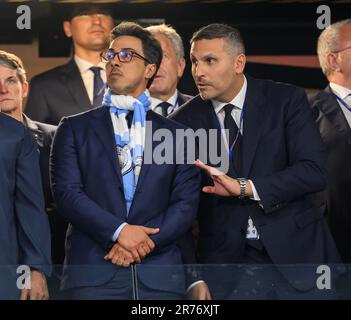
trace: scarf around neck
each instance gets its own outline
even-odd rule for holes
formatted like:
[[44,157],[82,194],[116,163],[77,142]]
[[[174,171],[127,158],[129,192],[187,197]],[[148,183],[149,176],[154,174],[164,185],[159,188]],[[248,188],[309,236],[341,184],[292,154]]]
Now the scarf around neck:
[[[114,131],[117,150],[118,159],[121,169],[123,180],[124,195],[126,202],[127,212],[128,214],[132,202],[143,162],[143,155],[145,143],[145,130],[146,114],[150,107],[150,96],[147,89],[141,95],[136,98],[129,96],[113,94],[111,89],[107,89],[103,99],[103,106],[108,107],[109,109]],[[131,128],[129,129],[126,117],[130,111],[134,111],[132,121]]]

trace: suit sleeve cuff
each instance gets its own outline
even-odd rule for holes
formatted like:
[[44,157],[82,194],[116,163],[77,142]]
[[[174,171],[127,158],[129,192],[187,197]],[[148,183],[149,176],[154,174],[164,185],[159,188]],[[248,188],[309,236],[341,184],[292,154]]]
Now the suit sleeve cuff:
[[260,198],[254,184],[251,180],[248,180],[249,184],[250,183],[253,194],[253,197],[250,199],[253,200],[258,201],[260,207],[263,208],[263,206]]
[[254,183],[250,180],[247,181],[250,183],[253,194],[253,197],[251,197],[251,200],[259,201],[261,200],[255,187]]
[[204,280],[200,280],[198,281],[197,281],[193,283],[187,288],[186,293],[187,295],[189,291],[198,284],[201,283],[205,283],[205,281]]
[[112,241],[115,242],[116,242],[116,241],[118,238],[121,231],[126,224],[127,226],[127,223],[122,223],[114,233],[112,237]]

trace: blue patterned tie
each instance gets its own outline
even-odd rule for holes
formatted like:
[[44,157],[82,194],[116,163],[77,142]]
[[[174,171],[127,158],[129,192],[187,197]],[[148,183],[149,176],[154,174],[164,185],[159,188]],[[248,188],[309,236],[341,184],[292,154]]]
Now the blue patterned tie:
[[101,77],[100,72],[103,69],[100,67],[91,67],[90,69],[94,74],[94,82],[93,101],[93,106],[96,107],[100,106],[102,103],[103,96],[104,92],[103,87],[104,87],[104,83]]

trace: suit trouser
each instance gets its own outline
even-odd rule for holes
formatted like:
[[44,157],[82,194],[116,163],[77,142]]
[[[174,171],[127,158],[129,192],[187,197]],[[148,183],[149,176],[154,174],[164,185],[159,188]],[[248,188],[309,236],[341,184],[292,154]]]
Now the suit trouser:
[[19,300],[21,292],[21,290],[16,286],[19,284],[24,284],[23,281],[19,281],[20,274],[16,273],[17,266],[13,265],[0,265],[0,300]]
[[[114,277],[108,282],[100,286],[86,287],[81,287],[70,290],[70,298],[73,300],[133,300],[133,292],[131,270],[129,267],[116,273]],[[139,279],[138,284],[138,294],[140,300],[177,300],[184,299],[182,295],[174,292],[170,292],[152,289],[146,286]]]
[[335,289],[327,290],[318,290],[317,287],[307,291],[300,291],[293,287],[274,264],[261,242],[255,242],[254,246],[247,243],[242,259],[240,264],[226,267],[226,266],[213,267],[219,269],[211,274],[209,271],[209,284],[213,299],[234,300],[269,300],[286,299],[290,300],[303,299],[336,299],[336,294]]
[[[247,244],[243,261],[246,264],[242,270],[241,279],[236,287],[228,298],[231,299],[244,299],[267,300],[292,300],[335,299],[336,295],[335,290],[320,290],[316,287],[305,291],[301,291],[292,286],[279,270],[273,262],[263,246],[261,248]],[[310,272],[310,268],[306,268],[306,272]]]

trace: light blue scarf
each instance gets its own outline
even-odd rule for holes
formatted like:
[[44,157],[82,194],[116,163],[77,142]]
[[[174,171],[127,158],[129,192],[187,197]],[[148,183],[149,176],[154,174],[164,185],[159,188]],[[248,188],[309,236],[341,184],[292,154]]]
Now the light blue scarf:
[[[131,206],[143,161],[143,156],[145,141],[145,128],[146,114],[151,105],[149,92],[146,89],[139,97],[135,98],[131,96],[120,95],[116,95],[112,93],[111,89],[107,89],[103,99],[103,105],[109,108],[114,130],[116,144],[119,163],[121,168],[123,180],[124,193],[126,204],[128,214]],[[133,120],[129,131],[126,116],[130,111],[134,111]]]

